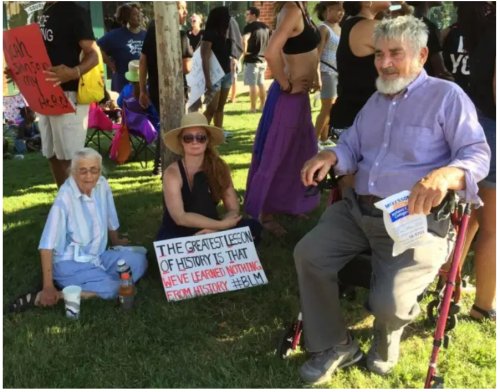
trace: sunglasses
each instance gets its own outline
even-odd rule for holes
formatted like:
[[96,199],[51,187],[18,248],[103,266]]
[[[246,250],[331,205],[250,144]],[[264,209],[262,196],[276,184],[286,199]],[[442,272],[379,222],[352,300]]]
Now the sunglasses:
[[182,141],[187,144],[193,143],[195,141],[201,144],[206,143],[208,138],[207,135],[199,134],[194,135],[192,134],[186,134],[182,136]]

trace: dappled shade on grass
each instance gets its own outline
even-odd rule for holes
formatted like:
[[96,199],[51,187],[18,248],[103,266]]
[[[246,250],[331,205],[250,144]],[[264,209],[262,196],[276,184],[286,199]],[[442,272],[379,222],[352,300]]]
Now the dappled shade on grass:
[[[114,196],[122,230],[127,232],[132,243],[146,246],[149,251],[149,270],[139,284],[135,307],[130,313],[121,311],[114,301],[90,300],[82,302],[80,322],[65,319],[62,304],[50,309],[37,309],[21,314],[4,317],[4,386],[8,388],[272,388],[299,388],[303,386],[297,370],[307,356],[301,350],[286,360],[277,359],[275,351],[282,332],[299,312],[298,292],[293,257],[294,244],[317,222],[321,208],[307,221],[297,221],[290,217],[279,218],[289,232],[286,237],[278,240],[266,235],[257,250],[270,284],[249,289],[171,303],[166,302],[152,245],[163,214],[160,176],[151,177],[152,163],[142,169],[137,161],[117,167],[105,157],[104,163]],[[4,161],[4,256],[3,261],[4,305],[15,296],[40,283],[40,264],[37,247],[47,214],[56,193],[46,160],[39,154],[28,154],[24,160]],[[462,314],[449,349],[440,353],[439,373],[445,376],[447,388],[494,388],[496,384],[495,363],[495,325],[472,323]],[[338,371],[324,387],[339,388],[422,388],[431,350],[433,329],[426,325],[422,316],[405,331],[400,362],[392,375],[382,377],[371,374],[360,366]],[[247,114],[248,94],[239,95],[237,103],[226,105],[225,128],[234,135],[220,150],[232,169],[236,190],[243,197],[254,136],[260,114]],[[355,302],[344,301],[345,316],[365,353],[370,347],[372,317],[362,308],[367,292],[360,289]],[[468,295],[463,309],[468,309],[472,297]]]

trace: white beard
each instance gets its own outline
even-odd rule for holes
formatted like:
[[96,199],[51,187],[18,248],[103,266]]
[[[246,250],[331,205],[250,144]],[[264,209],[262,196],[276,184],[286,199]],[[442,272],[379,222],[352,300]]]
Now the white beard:
[[376,80],[376,87],[379,92],[383,94],[392,95],[398,94],[405,89],[409,84],[415,80],[418,75],[415,75],[407,77],[400,77],[396,79],[392,80],[384,80],[379,76]]

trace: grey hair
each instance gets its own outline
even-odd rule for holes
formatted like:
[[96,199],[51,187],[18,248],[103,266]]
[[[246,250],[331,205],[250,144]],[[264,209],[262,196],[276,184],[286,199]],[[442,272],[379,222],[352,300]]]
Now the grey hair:
[[71,173],[74,173],[77,167],[80,160],[87,159],[97,159],[99,166],[102,171],[102,157],[98,152],[91,148],[85,147],[75,152],[71,161],[71,165],[70,167]]
[[414,53],[418,53],[423,48],[427,46],[428,34],[429,34],[428,29],[424,22],[417,18],[411,15],[407,15],[394,18],[387,18],[380,21],[375,28],[374,33],[374,43],[381,39],[392,40],[398,40],[403,41],[409,44]]

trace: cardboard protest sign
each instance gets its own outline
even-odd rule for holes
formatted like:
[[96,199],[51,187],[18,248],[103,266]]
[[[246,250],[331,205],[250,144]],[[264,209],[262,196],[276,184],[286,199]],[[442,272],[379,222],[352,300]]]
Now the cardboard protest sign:
[[[205,79],[202,66],[202,61],[199,47],[194,53],[192,59],[191,71],[186,76],[187,83],[190,89],[189,94],[189,98],[187,103],[187,107],[191,106],[195,102],[205,93]],[[213,85],[219,81],[225,74],[213,52],[212,51],[210,61],[210,79]]]
[[72,102],[68,100],[61,87],[54,87],[53,83],[45,81],[46,76],[42,72],[52,67],[43,41],[41,32],[37,23],[8,30],[3,32],[3,43],[4,55],[8,66],[12,74],[13,79],[30,107],[36,112],[45,115],[57,115],[75,112],[75,108]]
[[177,301],[189,298],[217,293],[242,289],[265,284],[268,282],[256,252],[252,235],[248,227],[201,235],[154,242],[155,251],[166,296],[168,301]]

